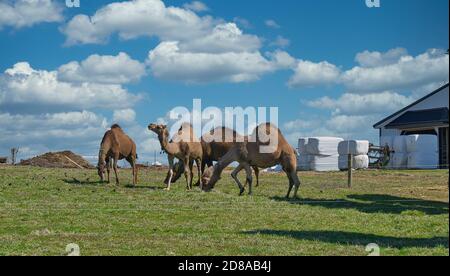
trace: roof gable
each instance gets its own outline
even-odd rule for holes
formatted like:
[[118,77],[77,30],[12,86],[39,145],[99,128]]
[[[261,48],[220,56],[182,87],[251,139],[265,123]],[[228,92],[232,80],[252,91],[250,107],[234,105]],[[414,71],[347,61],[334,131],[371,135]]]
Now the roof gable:
[[393,114],[385,118],[372,126],[375,128],[380,128],[382,124],[391,119],[397,116],[406,111],[412,107],[422,102],[440,92],[445,89],[449,87],[449,83],[448,83],[443,86],[413,103],[400,110]]

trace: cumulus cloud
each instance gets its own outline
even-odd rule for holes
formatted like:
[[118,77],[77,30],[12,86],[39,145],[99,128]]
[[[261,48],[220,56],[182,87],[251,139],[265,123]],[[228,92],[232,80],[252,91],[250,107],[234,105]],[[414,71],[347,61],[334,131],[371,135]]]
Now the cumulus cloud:
[[156,36],[164,40],[182,40],[187,41],[193,38],[202,36],[207,34],[210,30],[215,21],[210,16],[200,17],[191,10],[175,7],[168,7],[160,0],[134,0],[130,1],[111,3],[98,10],[93,16],[89,16],[82,14],[77,15],[68,22],[61,30],[67,37],[66,44],[70,45],[77,44],[105,43],[111,35],[117,33],[121,39],[132,39],[141,36]]
[[272,28],[277,29],[281,27],[276,21],[272,19],[269,19],[265,21],[265,25],[268,27]]
[[376,51],[371,52],[366,50],[366,51],[357,54],[355,60],[360,66],[365,67],[376,67],[390,65],[399,62],[401,58],[407,56],[408,54],[407,50],[403,48],[394,48],[384,53]]
[[123,84],[138,80],[145,75],[145,65],[140,63],[141,62],[132,59],[125,53],[121,52],[116,56],[109,56],[91,55],[85,60],[81,62],[74,61],[61,66],[58,70],[58,76],[59,80],[69,82],[89,82],[109,84]]
[[209,8],[203,2],[197,1],[192,1],[192,2],[184,4],[183,7],[186,9],[191,10],[197,12],[204,12],[209,10]]
[[316,63],[309,61],[300,60],[294,70],[294,74],[287,83],[291,87],[309,87],[319,85],[324,85],[335,84],[339,79],[341,72],[339,68],[334,65],[330,63],[325,61]]
[[272,46],[277,46],[275,47],[285,48],[289,46],[290,44],[290,40],[279,35],[274,41],[269,44]]
[[411,89],[428,85],[434,83],[448,82],[449,68],[449,56],[445,54],[445,50],[433,49],[429,50],[424,53],[414,57],[407,54],[406,50],[401,48],[396,48],[385,53],[375,52],[364,52],[357,55],[356,59],[359,65],[345,71],[341,71],[338,67],[325,61],[317,63],[300,60],[297,67],[288,83],[292,87],[303,87],[336,84],[343,84],[351,93],[371,93],[382,91],[405,89]]
[[356,67],[343,73],[342,77],[342,81],[350,90],[364,92],[389,90],[411,88],[421,86],[430,83],[448,80],[449,70],[449,57],[441,50],[433,49],[415,57],[411,56],[403,56],[395,63],[373,67]]
[[281,65],[281,52],[275,55],[280,59],[269,60],[264,57],[258,52],[229,52],[216,54],[200,52],[183,52],[180,48],[178,42],[163,42],[149,53],[149,57],[147,63],[150,67],[154,77],[170,80],[198,83],[226,81],[233,82],[244,82],[259,79],[261,75],[273,71]]
[[350,115],[371,114],[376,114],[390,112],[398,110],[406,106],[414,101],[414,98],[405,96],[397,93],[385,91],[387,92],[359,95],[361,94],[356,94],[346,93],[337,99],[333,99],[329,97],[324,97],[307,102],[308,106],[320,109],[325,109],[332,110],[335,114],[342,113]]
[[32,115],[0,113],[0,127],[2,134],[0,137],[0,150],[3,152],[11,147],[25,147],[25,151],[21,150],[21,158],[27,158],[34,154],[39,154],[50,149],[54,151],[71,149],[76,151],[81,154],[95,154],[103,134],[107,127],[107,122],[105,118],[88,111],[72,112]]
[[4,74],[0,75],[0,106],[4,110],[18,111],[22,106],[24,110],[30,111],[34,109],[43,110],[53,109],[60,110],[74,109],[78,110],[100,108],[125,108],[130,107],[141,98],[130,93],[120,85],[92,83],[72,83],[58,80],[58,71],[34,70],[27,61],[15,64],[12,68],[6,70]]
[[135,111],[132,109],[124,109],[120,110],[115,110],[113,116],[113,121],[116,123],[127,123],[125,124],[131,123],[135,121],[136,115]]
[[240,52],[244,52],[245,51],[250,52],[258,50],[261,46],[261,41],[257,36],[244,34],[237,26],[235,23],[223,23],[225,24],[220,24],[214,27],[211,32],[204,36],[179,43],[181,50],[186,51],[209,53]]
[[62,5],[54,0],[17,0],[13,1],[8,0],[0,2],[0,29],[7,26],[18,28],[29,27],[40,23],[59,22],[63,20],[62,10],[63,11]]

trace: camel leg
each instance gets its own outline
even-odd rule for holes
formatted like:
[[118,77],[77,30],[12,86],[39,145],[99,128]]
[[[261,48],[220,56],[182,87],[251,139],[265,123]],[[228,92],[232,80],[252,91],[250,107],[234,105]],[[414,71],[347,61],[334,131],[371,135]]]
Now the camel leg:
[[172,178],[174,173],[173,169],[174,165],[174,158],[173,156],[169,156],[168,158],[169,168],[169,176],[170,174],[168,182],[166,189],[168,191],[170,191]]
[[120,157],[116,156],[113,159],[113,168],[115,173],[116,181],[116,185],[120,185],[119,181],[118,168],[118,163],[117,165],[119,158]]
[[189,183],[191,191],[193,188],[193,170],[194,160],[190,160],[189,164],[190,178],[190,183]]
[[287,173],[287,174],[289,181],[289,188],[287,193],[286,198],[289,199],[290,195],[291,192],[294,185],[294,184],[289,173]]
[[183,160],[184,164],[185,170],[184,172],[187,185],[187,190],[190,190],[190,183],[191,181],[190,176],[191,174],[189,166],[189,161],[190,161],[188,157]]
[[252,183],[253,179],[252,174],[253,173],[251,168],[248,164],[244,167],[246,171],[246,178],[247,176],[246,180],[249,186],[249,193],[247,194],[251,195],[253,194],[252,187]]
[[238,186],[240,190],[240,196],[244,193],[245,189],[238,178],[238,173],[246,167],[240,163],[239,166],[233,171],[231,175],[234,180]]
[[111,160],[112,159],[108,158],[106,163],[107,177],[107,183],[110,184],[110,180],[111,166],[112,165]]
[[201,167],[203,163],[201,160],[202,159],[197,159],[195,160],[198,172],[198,181],[200,188],[200,190],[203,190],[202,176],[202,169]]
[[134,157],[131,157],[126,160],[130,163],[130,164],[132,168],[132,178],[133,186],[136,186],[137,182],[137,176],[136,161]]
[[298,195],[297,195],[299,188],[301,184],[301,183],[296,171],[292,171],[291,173],[291,177],[295,186],[294,194],[294,198],[298,198]]
[[254,168],[253,166],[254,173],[255,171],[256,181],[256,187],[259,187],[259,168],[255,166]]

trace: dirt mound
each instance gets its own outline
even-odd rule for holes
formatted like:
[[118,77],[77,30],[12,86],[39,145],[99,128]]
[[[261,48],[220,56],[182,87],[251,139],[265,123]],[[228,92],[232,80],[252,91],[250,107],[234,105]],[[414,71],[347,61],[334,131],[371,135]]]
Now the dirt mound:
[[51,152],[26,160],[22,160],[19,165],[24,165],[41,167],[50,168],[80,168],[79,166],[86,168],[94,168],[89,162],[82,157],[70,151],[65,151],[61,152],[57,152],[53,153]]

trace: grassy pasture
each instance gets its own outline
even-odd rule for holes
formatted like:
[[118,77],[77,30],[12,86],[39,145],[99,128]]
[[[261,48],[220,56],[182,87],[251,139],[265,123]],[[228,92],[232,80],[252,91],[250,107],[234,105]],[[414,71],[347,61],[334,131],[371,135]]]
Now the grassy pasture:
[[121,187],[99,183],[95,170],[44,169],[40,168],[2,166],[0,170],[0,255],[64,255],[67,243],[78,243],[82,255],[367,255],[365,248],[370,242],[380,245],[381,255],[449,255],[449,210],[448,171],[360,171],[355,173],[353,189],[346,189],[346,173],[325,173],[299,172],[303,184],[300,191],[301,200],[287,200],[283,198],[287,190],[287,177],[279,174],[264,174],[261,179],[261,186],[254,189],[254,195],[238,197],[238,190],[227,171],[212,193],[203,193],[197,190],[186,192],[184,181],[174,184],[171,192],[162,190],[165,171],[140,170],[140,183],[136,188],[125,186],[132,181],[130,171],[121,170]]

